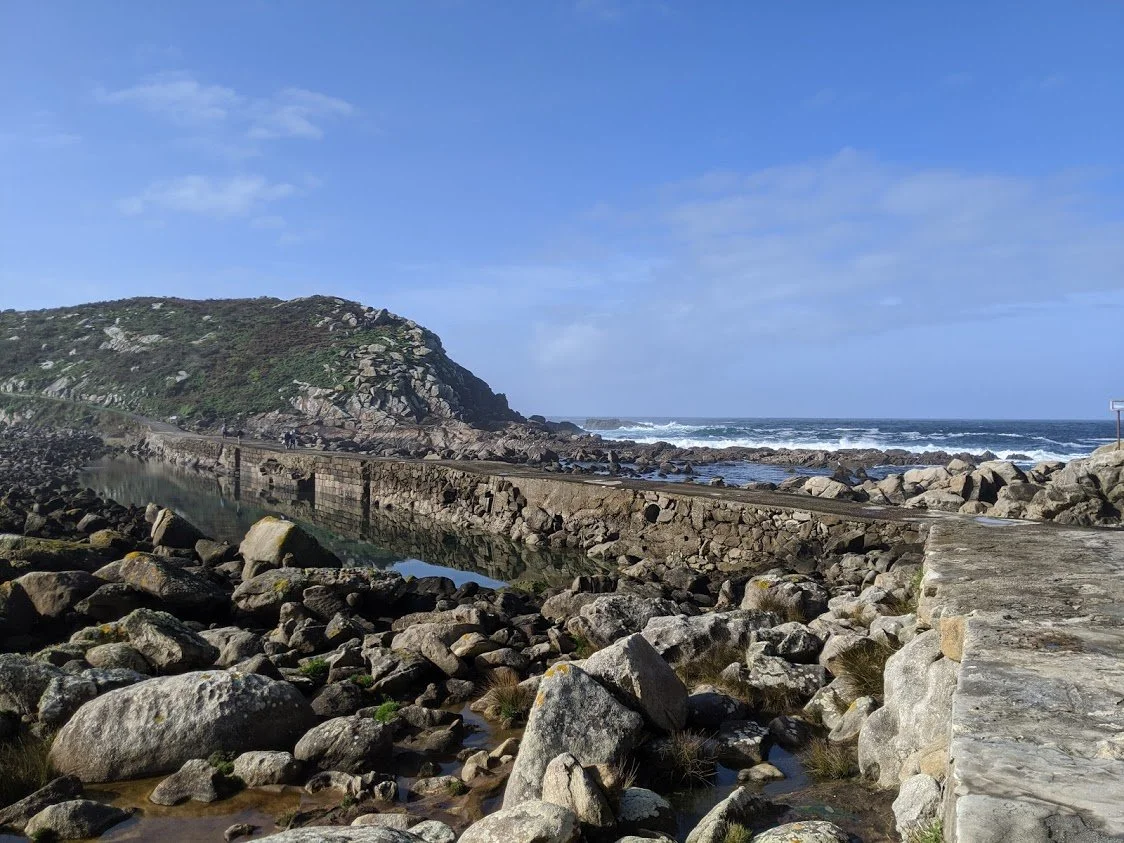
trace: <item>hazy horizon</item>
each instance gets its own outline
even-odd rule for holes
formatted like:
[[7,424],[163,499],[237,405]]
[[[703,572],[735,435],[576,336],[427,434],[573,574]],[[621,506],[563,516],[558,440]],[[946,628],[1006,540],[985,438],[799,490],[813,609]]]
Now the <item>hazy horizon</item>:
[[450,353],[526,414],[569,415],[573,406],[645,405],[653,416],[800,418],[1096,419],[1124,389],[1119,363],[1124,346],[1124,111],[1110,106],[1124,87],[1124,5],[1115,2],[889,5],[691,3],[653,0],[381,4],[96,4],[15,0],[0,8],[0,68],[13,83],[1,92],[0,308],[30,309],[136,296],[224,297],[334,295],[389,309],[435,330]]

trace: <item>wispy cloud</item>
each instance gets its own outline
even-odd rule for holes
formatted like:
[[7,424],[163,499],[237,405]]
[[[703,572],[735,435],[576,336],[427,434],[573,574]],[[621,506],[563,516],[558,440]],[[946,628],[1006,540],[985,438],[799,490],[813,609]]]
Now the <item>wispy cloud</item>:
[[[453,349],[466,349],[468,362],[501,383],[547,382],[576,390],[596,405],[612,407],[622,394],[641,405],[645,394],[663,394],[669,383],[714,394],[752,379],[734,367],[792,352],[844,347],[849,338],[913,330],[918,344],[938,342],[950,325],[1023,312],[1027,306],[1063,306],[1070,296],[1124,293],[1124,219],[1105,213],[1096,184],[1080,184],[1069,178],[1029,178],[959,169],[906,167],[850,149],[829,157],[754,171],[705,174],[693,181],[664,186],[626,206],[602,205],[577,223],[573,245],[514,267],[416,267],[392,298],[401,312],[422,313]],[[462,318],[488,300],[488,321],[510,341],[493,355],[478,342],[480,325]],[[949,354],[971,355],[971,349],[949,348]],[[538,391],[542,403],[550,404],[550,391]]]
[[270,139],[288,137],[320,139],[324,133],[319,123],[330,118],[352,116],[356,109],[351,104],[342,99],[299,88],[286,88],[268,100],[256,103],[253,108],[256,115],[252,126],[248,131],[248,137],[255,139]]
[[262,206],[294,195],[297,191],[296,186],[286,183],[273,183],[258,175],[238,176],[226,179],[217,179],[200,175],[190,175],[168,181],[154,183],[138,194],[121,200],[117,203],[120,210],[127,215],[140,215],[152,210],[161,210],[203,215],[221,219],[246,216],[259,210]]
[[233,112],[243,107],[245,100],[232,89],[224,86],[202,84],[190,74],[179,72],[155,74],[134,86],[114,91],[97,88],[94,93],[96,101],[112,105],[132,105],[169,120],[178,125],[193,127],[222,122]]
[[95,100],[103,104],[133,106],[167,120],[177,126],[203,132],[218,132],[236,135],[255,141],[283,138],[321,139],[324,135],[323,124],[330,120],[354,115],[357,109],[344,99],[300,88],[286,88],[264,97],[246,96],[226,86],[201,82],[192,73],[177,71],[152,75],[132,86],[117,90],[95,89]]

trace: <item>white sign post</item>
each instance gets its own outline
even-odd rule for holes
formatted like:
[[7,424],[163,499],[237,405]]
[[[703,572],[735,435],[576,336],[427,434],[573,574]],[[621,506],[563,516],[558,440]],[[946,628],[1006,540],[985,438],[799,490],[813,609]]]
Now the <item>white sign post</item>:
[[1116,415],[1116,421],[1117,443],[1116,449],[1120,451],[1121,443],[1121,414],[1124,409],[1124,399],[1114,399],[1110,401],[1110,411],[1115,411]]

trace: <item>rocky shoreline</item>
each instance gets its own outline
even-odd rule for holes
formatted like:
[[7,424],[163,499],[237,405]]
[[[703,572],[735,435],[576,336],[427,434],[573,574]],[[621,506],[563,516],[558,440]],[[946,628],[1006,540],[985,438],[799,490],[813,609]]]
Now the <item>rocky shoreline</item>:
[[1120,527],[1124,516],[1124,451],[1113,444],[1100,447],[1090,457],[1063,462],[1041,462],[1026,470],[1009,461],[993,460],[977,463],[961,459],[951,460],[947,465],[913,469],[878,480],[867,478],[859,482],[843,473],[832,477],[796,477],[779,485],[754,483],[754,488],[770,488],[825,498],[1000,518],[1048,521],[1077,526]]
[[[281,820],[278,840],[541,841],[675,839],[682,819],[671,805],[683,791],[712,788],[722,768],[742,772],[686,836],[691,843],[721,843],[730,840],[884,841],[887,803],[874,791],[854,800],[875,806],[874,815],[818,821],[795,795],[768,797],[768,782],[784,774],[766,760],[774,744],[801,756],[807,769],[861,791],[855,744],[864,721],[882,708],[882,664],[921,631],[914,610],[921,566],[916,546],[874,546],[826,555],[800,573],[780,567],[757,574],[704,575],[680,562],[622,556],[609,574],[578,577],[567,587],[538,592],[454,585],[442,576],[411,579],[369,569],[344,568],[293,522],[265,518],[235,546],[213,541],[168,509],[123,507],[66,484],[65,462],[36,485],[9,474],[0,511],[0,697],[4,748],[44,749],[53,736],[48,772],[26,778],[20,800],[0,810],[0,824],[31,835],[94,836],[131,815],[81,795],[101,782],[145,776],[163,776],[137,810],[159,804],[221,801],[239,787],[298,787],[317,792],[323,805]],[[491,723],[495,744],[471,740],[473,718]]]

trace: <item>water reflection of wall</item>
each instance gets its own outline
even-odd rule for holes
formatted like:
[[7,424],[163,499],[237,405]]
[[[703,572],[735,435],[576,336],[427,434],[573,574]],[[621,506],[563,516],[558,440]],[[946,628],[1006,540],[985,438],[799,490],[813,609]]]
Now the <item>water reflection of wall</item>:
[[326,493],[319,477],[312,496],[292,476],[270,477],[255,469],[218,477],[160,463],[117,458],[100,463],[89,471],[83,481],[101,494],[124,503],[142,505],[151,501],[174,508],[210,535],[237,543],[253,523],[268,514],[281,515],[301,523],[349,564],[388,567],[404,560],[418,560],[449,569],[478,572],[499,581],[529,580],[565,583],[577,573],[598,571],[598,564],[577,554],[537,551],[495,535],[454,531],[406,512],[366,511],[361,495],[342,497]]

